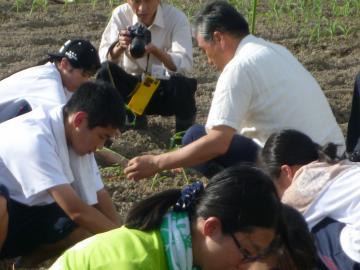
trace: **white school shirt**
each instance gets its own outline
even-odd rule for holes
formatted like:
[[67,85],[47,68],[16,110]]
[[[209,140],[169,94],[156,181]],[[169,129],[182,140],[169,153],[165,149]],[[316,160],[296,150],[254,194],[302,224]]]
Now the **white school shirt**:
[[47,105],[52,106],[66,103],[72,94],[63,85],[59,71],[57,69],[55,64],[51,63],[50,63],[29,68],[16,73],[0,81],[0,104],[13,100],[23,99],[27,100],[32,108],[36,108],[40,105]]
[[318,196],[311,204],[309,208],[304,212],[304,216],[309,226],[310,230],[323,219],[327,217],[331,218],[340,222],[345,223],[345,226],[342,230],[339,237],[341,246],[345,253],[353,260],[360,263],[360,167],[357,163],[353,163],[354,165],[345,170],[332,180],[321,192]]
[[[157,47],[164,50],[170,55],[173,62],[177,69],[175,72],[185,74],[191,72],[193,62],[191,32],[189,22],[185,14],[176,8],[167,4],[159,4],[153,24],[148,28],[151,33],[151,42]],[[120,30],[124,30],[138,22],[138,18],[131,8],[129,4],[125,3],[115,8],[109,21],[103,33],[99,49],[99,54],[101,62],[106,61],[109,48],[118,38]],[[146,69],[147,63],[147,54],[140,58],[136,59],[132,58],[127,50],[120,59],[119,65],[127,72],[132,74],[139,75],[143,73]],[[151,73],[153,64],[165,66],[154,56],[150,55],[147,71]]]
[[[30,206],[39,205],[45,205],[55,202],[46,190],[59,185],[72,183],[74,181],[65,170],[62,158],[61,153],[68,153],[68,147],[66,142],[64,126],[62,115],[62,106],[55,107],[50,110],[39,106],[35,110],[0,124],[0,132],[1,136],[0,145],[0,184],[4,185],[8,188],[11,199]],[[96,185],[95,189],[100,190],[103,186],[98,169],[95,162],[92,175],[95,179],[88,180]]]
[[345,140],[324,94],[315,79],[287,49],[282,46],[264,40],[248,34],[240,43],[232,60],[226,65],[219,78],[217,83],[205,128],[210,129],[216,126],[225,125],[236,129],[240,134],[254,139],[261,147],[272,133],[284,129],[296,129],[306,134],[313,140],[321,145],[332,142],[342,146],[340,152],[344,152]]

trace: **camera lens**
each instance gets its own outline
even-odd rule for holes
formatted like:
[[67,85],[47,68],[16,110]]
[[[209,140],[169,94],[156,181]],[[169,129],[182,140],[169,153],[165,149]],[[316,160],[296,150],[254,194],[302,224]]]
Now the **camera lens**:
[[143,56],[145,52],[145,42],[143,38],[142,38],[137,37],[133,38],[130,48],[130,53],[133,58],[139,58]]

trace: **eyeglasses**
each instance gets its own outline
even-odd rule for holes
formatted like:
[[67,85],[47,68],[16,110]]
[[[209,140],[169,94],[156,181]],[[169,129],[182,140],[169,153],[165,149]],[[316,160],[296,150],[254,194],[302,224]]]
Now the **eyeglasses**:
[[253,262],[265,257],[271,253],[275,250],[279,248],[281,244],[281,240],[279,236],[276,236],[273,241],[269,244],[269,246],[260,251],[257,255],[251,255],[248,250],[247,250],[242,246],[233,233],[230,234],[235,244],[243,257],[243,261],[244,263]]

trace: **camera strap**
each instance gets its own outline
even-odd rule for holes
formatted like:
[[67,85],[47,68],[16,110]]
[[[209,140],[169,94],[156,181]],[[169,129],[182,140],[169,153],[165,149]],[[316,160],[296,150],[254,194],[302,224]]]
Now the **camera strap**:
[[148,71],[149,65],[149,61],[150,55],[151,54],[147,53],[147,59],[146,63],[145,72],[146,74],[150,73]]
[[148,74],[145,73],[144,76],[143,80],[138,84],[134,91],[134,93],[131,98],[128,104],[128,107],[135,113],[139,115],[142,115],[148,104],[151,98],[157,89],[160,84],[160,80],[157,79]]

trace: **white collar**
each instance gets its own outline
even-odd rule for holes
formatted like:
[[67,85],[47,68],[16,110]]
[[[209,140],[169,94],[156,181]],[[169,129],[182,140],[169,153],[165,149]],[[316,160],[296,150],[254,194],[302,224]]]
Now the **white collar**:
[[[163,12],[162,8],[162,4],[159,4],[157,9],[154,21],[148,28],[153,28],[151,27],[156,26],[160,28],[164,28],[165,27],[164,22]],[[139,22],[137,15],[134,12],[132,19],[132,23],[133,25],[138,22]]]
[[243,38],[242,39],[239,43],[235,53],[235,55],[237,55],[239,51],[240,51],[242,47],[246,45],[247,43],[251,42],[257,38],[254,35],[250,34],[247,35]]

